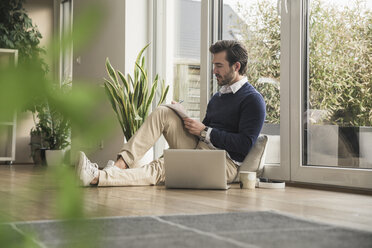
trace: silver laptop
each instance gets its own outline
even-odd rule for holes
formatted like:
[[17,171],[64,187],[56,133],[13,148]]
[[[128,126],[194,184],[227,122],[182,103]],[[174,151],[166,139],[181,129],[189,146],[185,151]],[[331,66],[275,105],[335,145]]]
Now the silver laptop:
[[165,181],[166,188],[178,188],[201,189],[228,189],[226,174],[226,154],[224,150],[205,150],[183,149],[169,149],[164,151]]

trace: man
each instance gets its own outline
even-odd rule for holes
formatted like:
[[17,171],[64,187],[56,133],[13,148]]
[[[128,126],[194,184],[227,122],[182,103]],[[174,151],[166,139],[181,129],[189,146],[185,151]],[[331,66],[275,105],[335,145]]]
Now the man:
[[153,161],[149,164],[136,168],[134,164],[152,147],[159,137],[163,134],[171,149],[223,149],[227,151],[226,168],[227,179],[228,183],[233,182],[238,172],[238,168],[254,144],[261,130],[265,117],[265,104],[262,96],[247,81],[246,74],[248,57],[247,51],[240,42],[231,40],[225,40],[217,42],[209,48],[213,56],[214,73],[221,88],[219,92],[214,95],[208,104],[206,115],[202,122],[188,118],[181,119],[174,111],[167,107],[161,106],[154,110],[135,134],[122,148],[115,163],[109,164],[102,170],[98,170],[98,165],[90,162],[84,153],[80,152],[77,168],[77,172],[83,185],[114,186],[149,185],[156,185],[165,182],[164,164],[163,157]]

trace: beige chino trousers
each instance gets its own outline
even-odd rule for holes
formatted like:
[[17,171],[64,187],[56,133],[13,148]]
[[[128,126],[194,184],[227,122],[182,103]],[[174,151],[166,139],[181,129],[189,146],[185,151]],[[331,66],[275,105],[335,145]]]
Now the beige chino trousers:
[[[207,144],[199,140],[197,136],[190,134],[184,126],[182,119],[171,109],[165,106],[161,106],[151,113],[140,128],[128,142],[124,144],[119,154],[130,168],[126,169],[120,169],[112,167],[105,170],[100,170],[98,186],[128,186],[157,185],[165,183],[164,159],[160,158],[151,162],[141,167],[136,167],[136,164],[155,143],[160,137],[163,134],[171,149],[211,149]],[[226,172],[228,184],[233,181],[237,173],[237,167],[230,158],[226,157]]]

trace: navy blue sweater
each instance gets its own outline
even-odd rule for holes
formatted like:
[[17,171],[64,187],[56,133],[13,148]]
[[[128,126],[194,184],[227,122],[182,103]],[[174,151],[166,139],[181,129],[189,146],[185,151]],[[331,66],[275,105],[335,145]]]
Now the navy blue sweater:
[[206,116],[203,121],[203,124],[209,127],[213,128],[210,137],[212,144],[217,148],[226,150],[232,159],[239,162],[242,162],[254,144],[262,128],[265,118],[265,103],[262,96],[252,85],[247,82],[235,93],[221,94],[219,92],[214,95],[208,104]]

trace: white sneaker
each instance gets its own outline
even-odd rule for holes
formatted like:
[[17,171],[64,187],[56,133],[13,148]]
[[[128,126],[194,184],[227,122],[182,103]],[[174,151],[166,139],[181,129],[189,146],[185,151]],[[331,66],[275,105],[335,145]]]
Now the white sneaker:
[[89,186],[93,179],[97,177],[98,177],[99,174],[98,165],[95,163],[90,162],[90,161],[83,152],[79,151],[79,158],[78,163],[76,167],[76,171],[83,186]]

